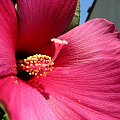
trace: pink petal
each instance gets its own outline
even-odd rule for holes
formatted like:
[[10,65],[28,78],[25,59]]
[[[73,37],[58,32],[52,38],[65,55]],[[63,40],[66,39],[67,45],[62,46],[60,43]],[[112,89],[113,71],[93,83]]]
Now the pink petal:
[[50,94],[50,99],[48,100],[47,101],[51,108],[54,112],[57,117],[57,120],[109,120],[119,120],[120,118],[120,66],[120,60],[97,60],[96,62],[94,61],[74,67],[61,67],[55,68],[55,70],[51,72],[48,76],[43,78],[43,77],[39,79],[39,84],[43,84],[44,87],[46,92]]
[[15,64],[16,66],[15,55],[15,45],[17,41],[16,42],[17,34],[17,20],[16,15],[13,4],[12,4],[11,0],[1,0],[0,3],[0,77],[5,76],[3,75],[14,74],[16,73],[16,68]]
[[57,120],[54,114],[51,110],[47,104],[45,99],[41,96],[39,92],[38,92],[34,89],[30,87],[20,80],[18,78],[11,76],[12,77],[7,77],[3,79],[0,79],[0,91],[1,89],[0,96],[0,103],[2,102],[5,106],[10,116],[11,120]]
[[100,19],[98,18],[85,23],[85,24],[82,25],[75,28],[69,32],[57,38],[59,39],[68,41],[68,45],[65,45],[58,56],[58,58],[55,62],[56,65],[59,66],[71,66],[77,65],[88,62],[97,60],[98,59],[120,59],[120,32],[116,30],[114,24],[104,19]]
[[72,18],[76,7],[77,1],[78,0],[17,0],[19,13],[20,25],[20,38],[18,46],[18,50],[19,52],[21,51],[34,53],[43,45],[47,42],[50,41],[51,38],[56,37],[62,34],[65,30],[69,24]]

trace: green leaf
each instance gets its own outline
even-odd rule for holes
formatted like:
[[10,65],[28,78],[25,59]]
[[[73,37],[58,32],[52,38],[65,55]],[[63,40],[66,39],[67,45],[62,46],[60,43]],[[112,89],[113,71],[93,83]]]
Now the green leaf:
[[67,31],[71,30],[72,29],[80,24],[80,0],[78,0],[78,1],[75,13],[73,18],[68,28],[67,27]]
[[2,119],[3,120],[9,120],[9,118],[7,114],[5,114]]
[[0,120],[10,120],[9,117],[2,104],[0,104]]

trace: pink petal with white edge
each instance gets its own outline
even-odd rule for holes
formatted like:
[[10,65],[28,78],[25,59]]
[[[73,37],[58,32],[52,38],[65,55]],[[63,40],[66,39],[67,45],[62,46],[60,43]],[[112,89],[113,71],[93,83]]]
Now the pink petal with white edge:
[[27,52],[34,53],[43,45],[49,41],[50,41],[51,38],[56,37],[57,37],[63,33],[69,24],[74,14],[77,2],[77,0],[17,0],[18,6],[19,17],[20,23],[20,37],[18,47],[18,52],[22,51]]
[[57,120],[54,113],[53,112],[49,107],[46,102],[46,100],[41,96],[39,92],[34,89],[30,87],[26,84],[17,78],[12,76],[11,77],[7,77],[2,79],[0,79],[0,91],[1,89],[0,96],[0,103],[1,103],[5,106],[7,111],[8,111],[10,118],[10,120]]
[[11,0],[1,0],[0,3],[0,77],[1,77],[5,75],[11,74],[15,74],[16,73],[16,69],[15,52],[15,45],[17,41],[17,20],[16,15],[13,4],[12,4]]
[[105,120],[119,120],[120,118],[120,66],[120,61],[116,60],[105,60],[107,61],[102,60],[98,60],[95,62],[93,61],[90,63],[85,64],[74,67],[58,67],[53,70],[49,75],[45,77],[41,77],[39,80],[39,84],[43,84],[44,87],[46,92],[50,95],[48,100],[47,101],[49,105],[54,112],[57,118],[57,120]]
[[93,61],[94,61],[97,59],[119,59],[120,61],[120,32],[116,30],[114,24],[104,19],[99,19],[99,18],[87,22],[84,24],[75,28],[69,32],[57,38],[61,40],[66,40],[68,43],[68,45],[65,45],[62,49],[55,62],[56,66],[72,66],[77,65],[88,62]]

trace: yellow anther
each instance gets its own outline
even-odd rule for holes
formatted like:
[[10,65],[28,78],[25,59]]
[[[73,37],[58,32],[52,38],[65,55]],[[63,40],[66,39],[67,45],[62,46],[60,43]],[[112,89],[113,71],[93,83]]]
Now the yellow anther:
[[28,60],[24,59],[24,63],[25,62]]
[[35,66],[38,66],[38,64],[36,64],[37,62],[35,64]]
[[30,71],[29,75],[32,75]]
[[37,76],[37,73],[34,73],[35,76]]
[[51,57],[45,55],[38,54],[28,57],[25,59],[17,61],[18,66],[18,70],[28,72],[30,76],[31,75],[40,76],[46,76],[51,70],[52,72],[53,67],[53,63],[54,64],[52,60],[51,61]]
[[30,73],[32,74],[33,75],[34,75],[34,71]]
[[26,70],[26,72],[31,72],[28,70]]
[[26,66],[26,68],[29,68],[29,66]]
[[30,63],[33,64],[33,61],[30,60]]
[[30,66],[33,66],[33,64],[30,64]]
[[21,66],[24,66],[22,63]]
[[34,70],[35,73],[38,73],[40,71],[38,70]]
[[37,63],[37,60],[35,60],[34,63]]
[[27,61],[26,64],[29,64],[29,61]]
[[42,74],[39,75],[42,76]]

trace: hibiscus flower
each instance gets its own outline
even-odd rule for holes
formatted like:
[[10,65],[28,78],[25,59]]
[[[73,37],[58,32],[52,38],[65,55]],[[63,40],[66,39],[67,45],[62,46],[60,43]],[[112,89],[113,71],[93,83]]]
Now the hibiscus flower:
[[[10,0],[1,0],[0,5],[0,91],[0,102],[7,112],[11,120],[120,120],[120,49],[119,45],[120,39],[120,33],[115,28],[114,24],[104,19],[95,19],[75,28],[67,33],[62,35],[72,19],[77,1],[75,0],[47,0],[46,2],[39,0],[17,0],[18,10],[18,19],[17,19],[14,7]],[[36,73],[36,69],[40,71]],[[40,65],[38,64],[42,61]],[[32,73],[30,70],[31,67]]]

